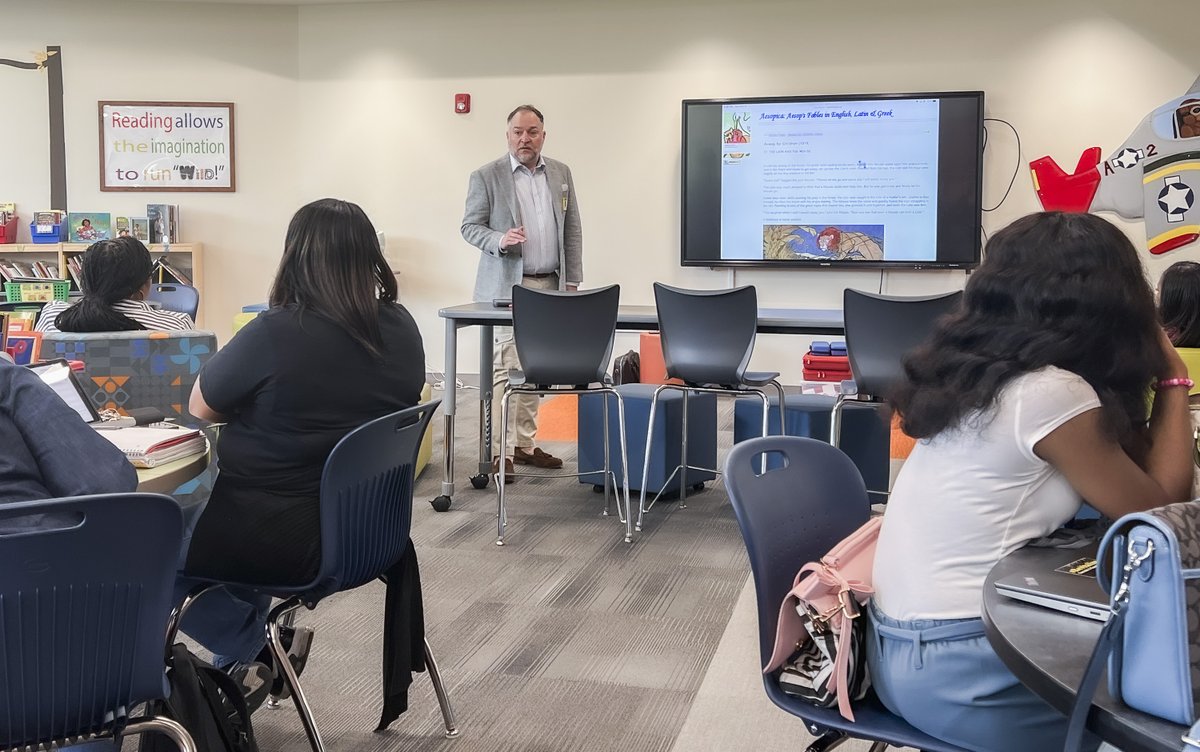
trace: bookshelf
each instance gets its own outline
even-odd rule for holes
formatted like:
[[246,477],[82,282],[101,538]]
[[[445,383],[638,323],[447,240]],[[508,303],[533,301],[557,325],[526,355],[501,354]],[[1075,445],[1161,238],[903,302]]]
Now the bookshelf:
[[[36,261],[57,264],[62,279],[71,279],[68,269],[68,262],[86,251],[88,244],[70,243],[52,244],[0,244],[0,260],[11,260],[26,263]],[[198,243],[172,243],[166,257],[168,263],[190,278],[191,283],[200,294],[201,306],[197,316],[197,327],[201,326],[203,315],[204,289],[203,282],[203,245]],[[163,256],[163,246],[159,244],[147,244],[153,259],[157,260]],[[73,279],[71,288],[73,296],[79,292]],[[159,282],[159,273],[156,269],[154,281]],[[162,281],[176,281],[165,276]],[[0,287],[0,301],[5,299]]]

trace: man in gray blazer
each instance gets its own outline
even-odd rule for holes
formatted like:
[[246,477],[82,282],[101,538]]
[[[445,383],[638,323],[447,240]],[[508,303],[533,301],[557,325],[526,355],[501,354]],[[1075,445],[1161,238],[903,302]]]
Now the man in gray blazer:
[[[565,164],[541,156],[546,134],[542,113],[531,105],[521,105],[511,112],[507,121],[508,154],[471,173],[461,233],[465,240],[481,250],[473,300],[489,303],[498,298],[511,298],[512,286],[519,285],[541,289],[576,290],[582,281],[582,239],[579,213],[571,171]],[[550,468],[560,468],[563,462],[535,446],[538,397],[520,394],[510,401],[508,445],[513,455],[505,461]],[[495,327],[493,384],[496,396],[502,393],[511,368],[519,368],[511,327]],[[493,471],[498,470],[499,436],[495,435]]]

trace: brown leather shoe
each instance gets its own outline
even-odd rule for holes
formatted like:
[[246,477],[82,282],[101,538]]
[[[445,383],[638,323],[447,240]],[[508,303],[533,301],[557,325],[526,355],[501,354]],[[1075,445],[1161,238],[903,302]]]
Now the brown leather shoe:
[[551,455],[539,448],[533,448],[532,452],[527,452],[519,447],[514,449],[513,460],[517,464],[528,465],[532,465],[536,467],[550,469],[557,469],[563,466],[562,460]]
[[[517,481],[513,461],[505,459],[505,483],[510,484]],[[499,482],[499,458],[494,458],[492,464],[492,473],[495,478],[497,483]]]

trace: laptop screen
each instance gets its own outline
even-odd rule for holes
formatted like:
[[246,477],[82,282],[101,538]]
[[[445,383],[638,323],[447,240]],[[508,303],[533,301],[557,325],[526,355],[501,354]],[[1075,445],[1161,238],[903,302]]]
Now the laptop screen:
[[30,370],[34,372],[62,398],[72,409],[76,411],[85,422],[90,423],[99,421],[100,417],[90,402],[86,398],[75,374],[65,360],[59,359],[29,366]]

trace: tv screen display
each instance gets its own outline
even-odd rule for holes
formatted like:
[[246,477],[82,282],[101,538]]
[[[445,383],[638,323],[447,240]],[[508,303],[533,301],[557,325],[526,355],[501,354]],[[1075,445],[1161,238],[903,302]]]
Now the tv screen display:
[[685,266],[824,267],[843,268],[970,268],[979,264],[982,199],[983,92],[944,92],[940,93],[812,96],[683,101],[681,262]]

